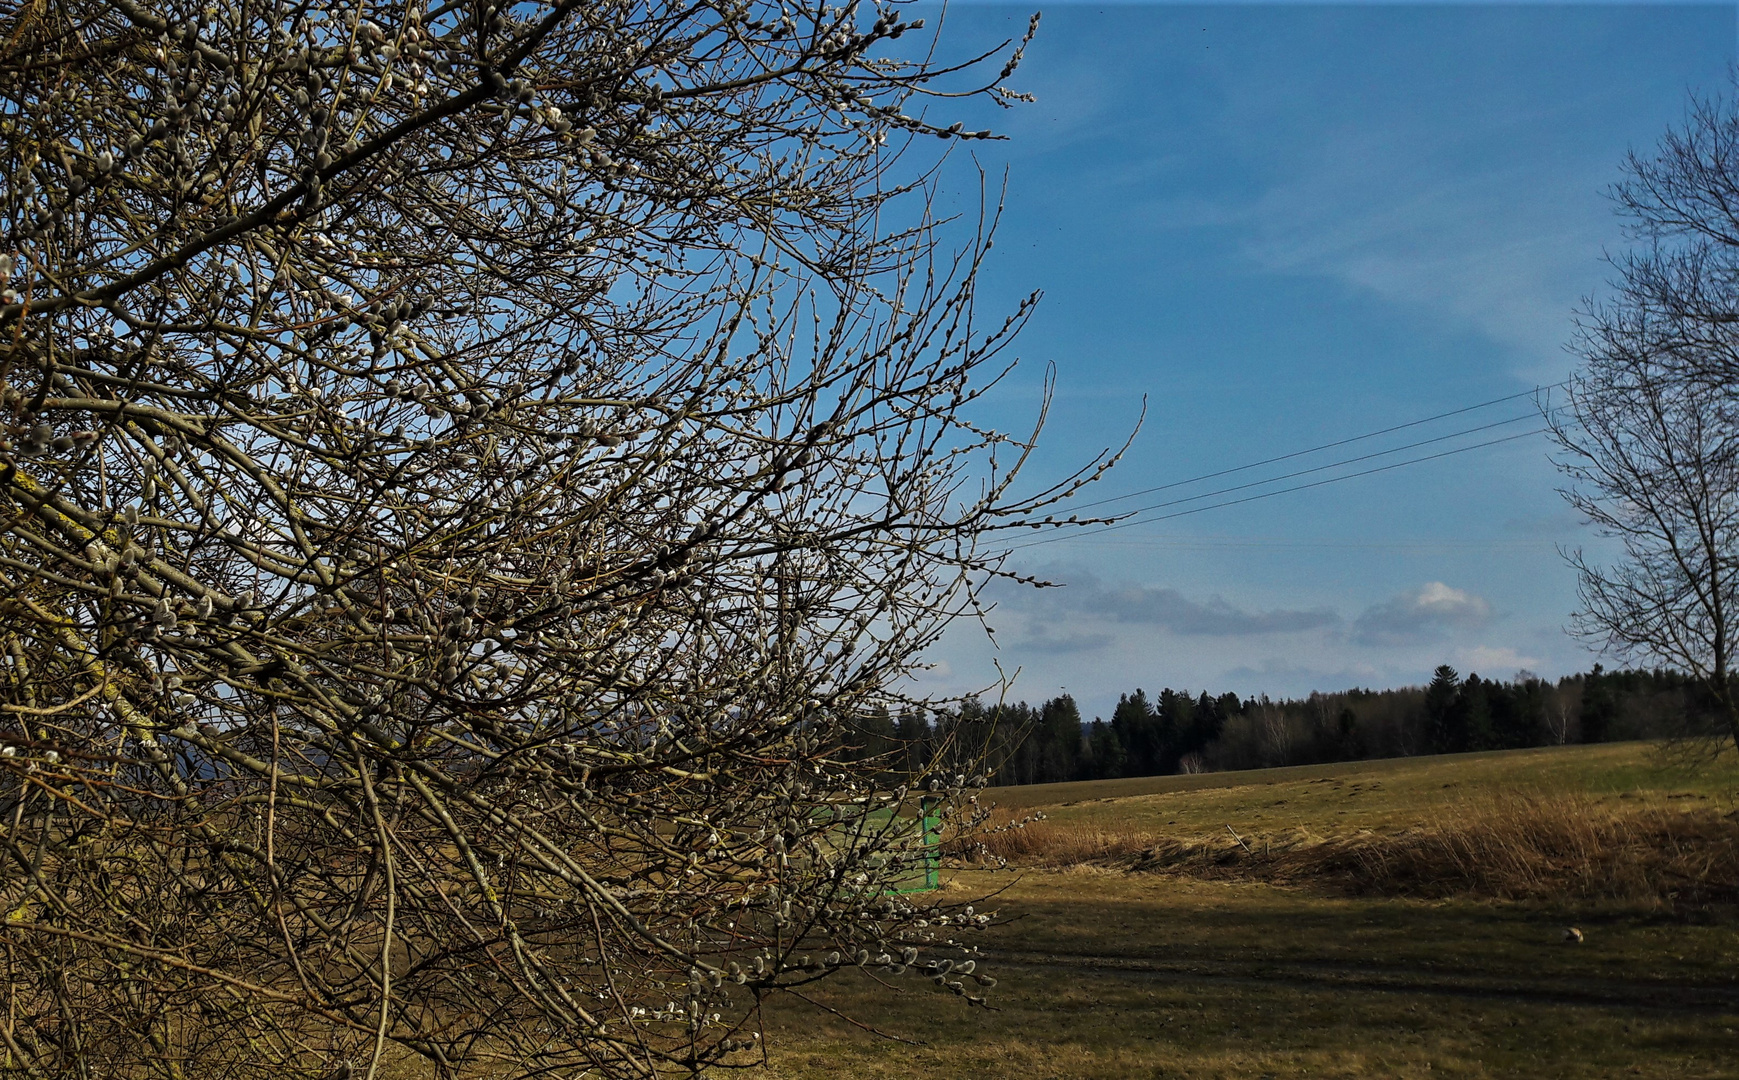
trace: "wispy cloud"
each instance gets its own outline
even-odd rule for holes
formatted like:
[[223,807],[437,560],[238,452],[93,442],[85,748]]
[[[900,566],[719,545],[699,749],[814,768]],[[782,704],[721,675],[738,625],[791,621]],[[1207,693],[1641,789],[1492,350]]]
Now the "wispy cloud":
[[[1311,90],[1276,102],[1272,82],[1243,70],[1221,74],[1223,154],[1234,160],[1269,161],[1261,185],[1226,185],[1221,193],[1173,190],[1153,206],[1189,226],[1225,226],[1227,247],[1264,271],[1332,279],[1436,324],[1438,333],[1471,329],[1514,352],[1518,372],[1537,374],[1561,368],[1573,308],[1607,276],[1597,260],[1603,244],[1614,239],[1610,207],[1599,194],[1615,176],[1615,154],[1569,136],[1591,117],[1621,111],[1613,89],[1547,96],[1525,75],[1511,77],[1518,54],[1501,44],[1467,50],[1445,43],[1442,52],[1459,60],[1421,56],[1411,78],[1384,96],[1341,81],[1280,49],[1275,77],[1309,84]],[[1467,46],[1533,23],[1532,13],[1491,12],[1441,25]],[[1371,33],[1370,24],[1352,16],[1347,29]]]
[[1260,694],[1281,695],[1302,693],[1311,690],[1337,690],[1368,686],[1380,686],[1392,681],[1387,672],[1367,664],[1357,664],[1340,668],[1324,668],[1271,658],[1256,665],[1242,665],[1225,672],[1221,678],[1221,685],[1247,695]]
[[1113,634],[1102,632],[1055,628],[1043,620],[1032,620],[1028,625],[1026,634],[1011,643],[1010,648],[1021,653],[1036,653],[1054,656],[1101,650],[1111,645],[1116,640]]
[[[1068,583],[1061,588],[1040,590],[1010,588],[998,591],[998,601],[1013,610],[1054,616],[1063,615],[1100,621],[1151,626],[1178,634],[1196,636],[1238,636],[1284,634],[1338,626],[1342,621],[1339,614],[1329,609],[1299,610],[1289,609],[1245,610],[1216,595],[1203,600],[1191,599],[1176,589],[1151,587],[1132,583],[1106,583],[1087,571],[1052,571],[1043,576]],[[1040,622],[1034,624],[1033,639],[1044,640],[1044,635],[1057,635],[1054,640],[1069,640],[1068,635]]]
[[1456,650],[1454,657],[1464,673],[1485,672],[1487,678],[1508,678],[1521,669],[1538,667],[1542,662],[1539,658],[1525,655],[1510,646],[1496,647],[1480,645]]
[[1492,338],[1521,349],[1530,364],[1556,363],[1570,327],[1570,314],[1580,295],[1598,283],[1599,220],[1514,194],[1530,190],[1529,178],[1519,170],[1434,182],[1423,177],[1425,162],[1391,162],[1374,167],[1375,154],[1354,154],[1366,169],[1327,167],[1303,173],[1254,205],[1244,252],[1261,265],[1276,271],[1325,275],[1413,309],[1434,311],[1473,325]]

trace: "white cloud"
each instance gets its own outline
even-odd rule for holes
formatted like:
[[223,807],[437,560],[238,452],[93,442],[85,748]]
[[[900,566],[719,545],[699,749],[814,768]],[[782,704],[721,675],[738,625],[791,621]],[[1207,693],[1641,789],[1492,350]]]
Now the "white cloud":
[[922,680],[939,682],[953,679],[955,672],[953,665],[947,660],[930,657],[926,666],[916,676]]
[[1387,646],[1415,644],[1441,639],[1449,629],[1479,627],[1490,621],[1492,614],[1491,604],[1481,596],[1434,581],[1369,608],[1353,623],[1353,639],[1361,644]]

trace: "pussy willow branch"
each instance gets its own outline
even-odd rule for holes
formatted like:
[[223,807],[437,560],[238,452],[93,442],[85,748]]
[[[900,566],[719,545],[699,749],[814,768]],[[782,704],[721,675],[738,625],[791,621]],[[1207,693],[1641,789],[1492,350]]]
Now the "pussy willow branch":
[[12,1068],[43,1075],[280,1077],[422,1059],[439,1075],[648,1074],[754,1061],[756,1003],[847,968],[923,975],[969,1004],[993,981],[946,958],[987,917],[905,891],[928,867],[925,809],[958,830],[977,820],[972,769],[902,769],[851,752],[855,720],[914,701],[923,652],[1002,569],[1001,529],[1047,524],[1049,507],[1111,465],[1112,451],[1034,497],[1013,487],[1032,444],[971,419],[1031,301],[986,331],[974,322],[975,281],[996,217],[960,253],[945,252],[928,202],[938,175],[921,148],[990,134],[929,121],[922,104],[966,94],[1002,101],[1022,42],[985,56],[1002,72],[898,57],[893,42],[917,28],[896,5],[794,9],[761,3],[418,4],[47,0],[8,14],[0,35],[0,760],[0,879]]

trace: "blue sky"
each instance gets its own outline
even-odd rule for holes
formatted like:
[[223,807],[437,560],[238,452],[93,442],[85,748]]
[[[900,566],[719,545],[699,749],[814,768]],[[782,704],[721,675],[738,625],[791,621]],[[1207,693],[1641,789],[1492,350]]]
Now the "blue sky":
[[[1564,378],[1575,307],[1608,279],[1601,255],[1625,244],[1605,193],[1628,149],[1648,150],[1682,116],[1689,91],[1721,92],[1735,57],[1734,5],[1046,5],[1039,35],[1012,84],[1038,99],[1011,112],[955,111],[972,127],[992,125],[1010,141],[966,144],[995,183],[1007,172],[1007,207],[981,298],[995,315],[1035,288],[1046,295],[1017,349],[1024,371],[987,409],[1013,428],[1031,417],[1045,365],[1055,365],[1059,387],[1034,478],[1054,475],[1118,437],[1148,408],[1136,445],[1095,498],[1166,484],[1514,394]],[[960,626],[934,651],[928,689],[960,693],[1019,669],[1013,697],[1037,700],[1067,687],[1093,716],[1134,686],[1278,694],[1423,682],[1440,662],[1489,677],[1581,671],[1596,658],[1563,631],[1576,591],[1557,546],[1600,547],[1562,503],[1543,439],[1534,436],[1300,492],[1021,550],[1015,565],[1068,584],[1045,592],[999,590],[995,640]],[[1141,506],[1529,415],[1527,397],[1361,443],[1116,505]],[[962,49],[1020,34],[1032,7],[953,4],[943,39]],[[1290,482],[1297,483],[1530,430],[1538,423],[1518,422]],[[957,152],[946,171],[946,199],[975,199],[973,160]]]

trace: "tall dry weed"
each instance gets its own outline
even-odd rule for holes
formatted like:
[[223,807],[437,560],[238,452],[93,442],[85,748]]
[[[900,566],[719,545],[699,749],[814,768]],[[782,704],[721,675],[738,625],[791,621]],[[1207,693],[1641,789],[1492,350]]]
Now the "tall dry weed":
[[1470,894],[1509,899],[1575,898],[1703,903],[1739,901],[1739,821],[1709,810],[1682,810],[1666,806],[1616,807],[1582,795],[1538,795],[1515,793],[1498,797],[1488,805],[1446,815],[1432,826],[1346,845],[1317,859],[1317,873],[1339,873],[1350,888],[1385,894],[1436,896]]
[[971,844],[961,846],[953,853],[970,858],[1001,859],[1017,866],[1062,867],[1113,860],[1137,855],[1156,844],[1157,838],[1150,832],[1111,828],[1083,823],[1040,820],[1013,820],[1005,816],[975,838]]
[[1324,837],[1300,828],[1277,833],[1183,837],[1075,823],[1007,821],[979,838],[977,850],[957,852],[1003,859],[1016,866],[1061,867],[1088,864],[1186,876],[1325,884],[1351,893],[1432,897],[1465,895],[1510,899],[1600,899],[1684,905],[1739,902],[1739,819],[1710,810],[1651,805],[1632,807],[1582,795],[1506,792],[1489,799],[1446,806],[1428,825],[1383,834],[1367,831]]

